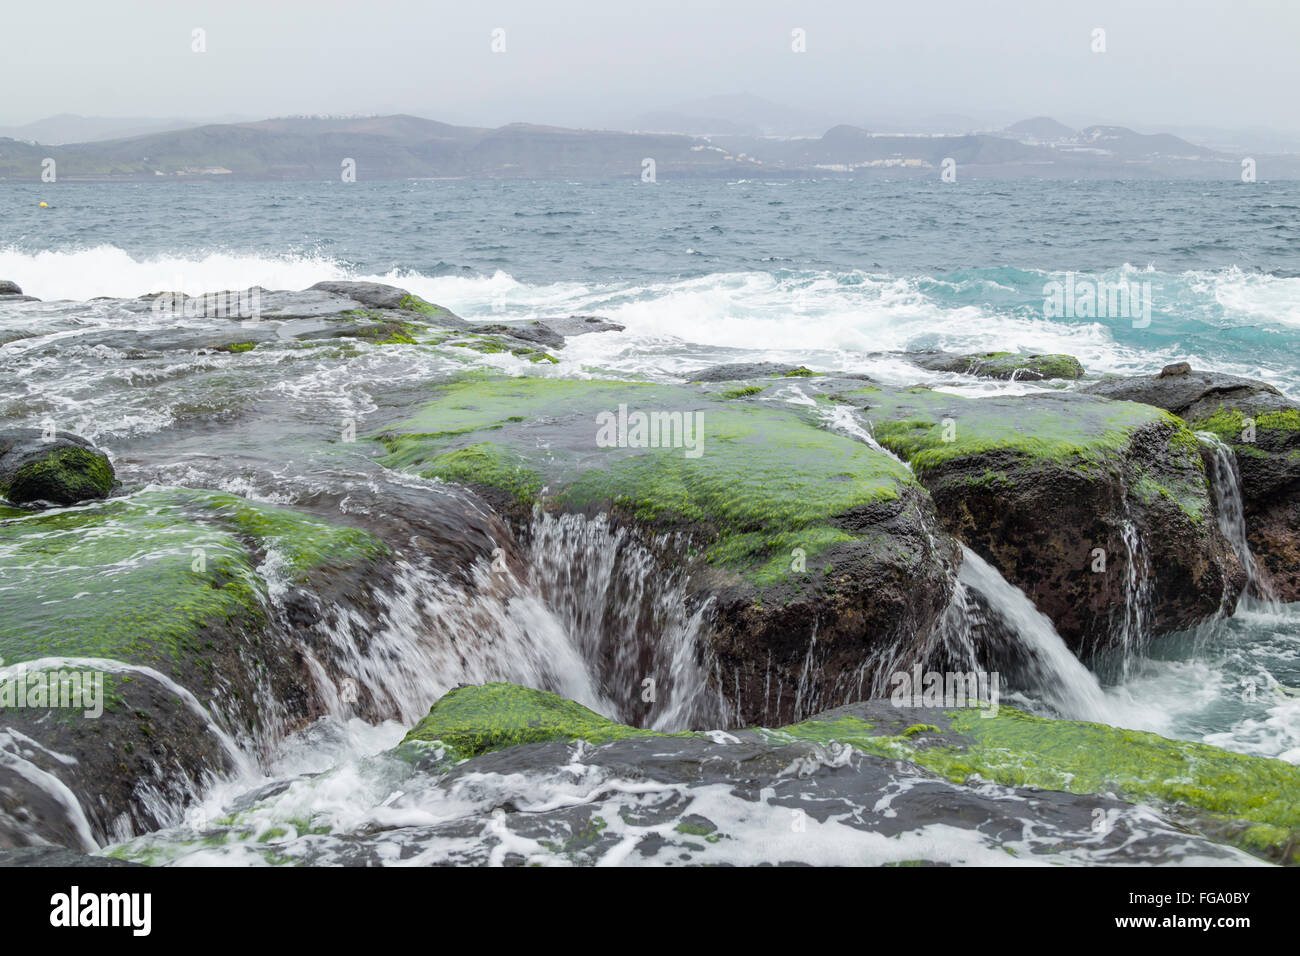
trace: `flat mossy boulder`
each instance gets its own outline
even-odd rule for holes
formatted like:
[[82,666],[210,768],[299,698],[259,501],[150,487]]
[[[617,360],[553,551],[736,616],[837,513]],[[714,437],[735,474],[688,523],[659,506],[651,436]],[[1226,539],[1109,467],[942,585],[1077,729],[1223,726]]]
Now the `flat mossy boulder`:
[[833,392],[834,400],[857,408],[881,445],[908,461],[934,501],[945,527],[1026,592],[1078,654],[1118,644],[1128,650],[1145,637],[1184,629],[1236,605],[1246,574],[1218,525],[1199,440],[1180,418],[1150,406],[1065,392],[967,399],[921,387],[906,389],[848,386]]
[[[367,532],[217,492],[153,489],[75,509],[0,518],[0,732],[30,743],[18,749],[29,770],[0,765],[0,791],[36,791],[61,812],[23,821],[0,801],[0,844],[41,836],[60,843],[70,828],[97,841],[160,826],[159,808],[194,799],[207,781],[313,713],[312,678],[294,637],[294,622],[282,619],[270,595],[271,581],[288,591],[302,585],[327,597],[367,574],[386,547]],[[51,686],[40,674],[79,674],[81,682],[103,681],[100,714],[16,692],[18,680]],[[76,798],[75,807],[43,783],[55,779]]]
[[907,353],[916,364],[929,370],[962,373],[984,378],[1024,381],[1036,381],[1057,379],[1074,380],[1084,377],[1084,367],[1074,356],[1063,354],[1025,354],[1010,352],[994,352],[963,354],[940,352]]
[[0,429],[0,498],[19,505],[46,504],[65,506],[107,497],[118,484],[111,464],[106,454],[82,437],[64,432],[49,434],[38,428]]
[[686,545],[663,560],[692,570],[693,601],[712,601],[707,653],[717,686],[743,720],[785,719],[860,695],[885,673],[886,664],[925,644],[951,596],[957,549],[939,529],[929,498],[907,469],[886,453],[811,423],[793,405],[731,400],[707,388],[620,381],[469,377],[433,387],[433,398],[419,413],[379,434],[388,466],[470,486],[526,531],[536,505],[546,511],[610,517],[654,535],[677,532]]
[[1300,601],[1300,406],[1267,383],[1221,373],[1194,370],[1185,362],[1154,375],[1107,379],[1088,387],[1095,394],[1145,403],[1169,411],[1185,420],[1194,431],[1212,433],[1233,451],[1239,472],[1249,543],[1257,561],[1268,577],[1267,584],[1281,601]]
[[632,737],[660,736],[652,731],[627,726],[605,718],[583,706],[556,694],[506,683],[489,683],[482,685],[465,685],[448,692],[433,705],[428,715],[409,731],[403,741],[441,742],[458,759],[473,757],[483,753],[521,744],[581,739],[594,744]]

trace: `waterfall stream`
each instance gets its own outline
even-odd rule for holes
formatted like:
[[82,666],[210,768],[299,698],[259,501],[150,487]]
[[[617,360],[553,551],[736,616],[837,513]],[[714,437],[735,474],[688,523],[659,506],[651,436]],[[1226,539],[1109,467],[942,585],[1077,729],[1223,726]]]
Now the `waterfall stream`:
[[1213,492],[1218,526],[1233,548],[1247,575],[1248,582],[1245,594],[1259,599],[1270,605],[1278,603],[1266,576],[1262,575],[1248,542],[1243,493],[1235,453],[1213,432],[1197,432],[1196,436],[1211,452],[1210,482]]
[[1111,716],[1106,697],[1093,673],[1072,653],[1047,617],[1038,611],[1023,592],[1008,582],[993,566],[963,544],[963,559],[949,619],[945,622],[945,648],[951,658],[974,670],[998,671],[1013,689],[1032,695],[1063,717],[1107,722]]
[[655,550],[675,546],[666,538],[649,542],[601,517],[536,515],[529,531],[520,568],[483,559],[470,570],[468,584],[416,557],[400,561],[390,583],[377,594],[378,618],[345,605],[330,608],[320,628],[328,639],[329,667],[304,648],[327,712],[346,718],[358,713],[351,705],[359,694],[369,697],[369,712],[410,724],[422,717],[437,698],[459,684],[505,681],[555,692],[619,721],[669,731],[717,723],[723,705],[708,686],[697,643],[709,602],[690,608],[685,571],[664,571]]

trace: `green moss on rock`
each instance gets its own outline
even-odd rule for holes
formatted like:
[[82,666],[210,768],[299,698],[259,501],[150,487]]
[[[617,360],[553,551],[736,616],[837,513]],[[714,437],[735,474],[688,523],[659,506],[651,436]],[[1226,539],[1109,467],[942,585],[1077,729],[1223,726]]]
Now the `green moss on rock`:
[[[1221,406],[1212,415],[1199,419],[1193,423],[1192,428],[1197,431],[1211,432],[1227,443],[1236,445],[1243,442],[1243,435],[1247,427],[1246,418],[1242,411]],[[1256,431],[1294,432],[1300,430],[1300,411],[1292,409],[1283,409],[1275,411],[1262,413],[1254,417]]]
[[488,486],[503,492],[521,505],[530,505],[540,494],[543,483],[543,477],[528,465],[525,458],[509,449],[485,441],[464,448],[436,453],[424,460],[423,475],[472,486]]
[[[1163,422],[1171,438],[1185,432],[1193,447],[1196,440],[1179,418],[1159,409],[1130,402],[1082,401],[1026,401],[1022,399],[966,399],[924,388],[893,392],[861,391],[877,440],[921,470],[936,467],[953,460],[1001,451],[1011,452],[1027,461],[1038,460],[1100,466],[1126,450],[1138,428]],[[854,398],[859,392],[848,392],[845,397]]]
[[[797,412],[765,404],[729,403],[687,387],[616,381],[474,377],[440,388],[438,397],[414,417],[380,436],[388,452],[385,464],[502,493],[513,503],[579,511],[613,510],[660,529],[689,529],[704,532],[708,562],[739,572],[757,584],[771,583],[789,574],[792,549],[803,548],[807,561],[831,546],[856,538],[836,520],[855,510],[898,498],[902,489],[917,487],[911,473],[890,456],[802,419]],[[704,416],[698,457],[688,457],[685,448],[598,447],[598,414],[616,414],[621,404],[636,410]]]
[[[959,784],[987,781],[1009,786],[1059,790],[1079,794],[1112,794],[1130,801],[1152,801],[1249,850],[1279,858],[1293,851],[1300,834],[1300,767],[1284,761],[1236,753],[1198,742],[1168,739],[1155,734],[1094,723],[1036,717],[1004,706],[993,718],[974,708],[946,713],[945,737],[930,747],[914,739],[913,727],[897,735],[880,734],[869,722],[850,716],[829,720],[815,719],[767,733],[773,738],[849,744],[868,753],[914,762]],[[1245,828],[1227,825],[1245,820]]]
[[0,480],[0,496],[17,503],[23,503],[43,500],[65,505],[106,497],[116,485],[115,474],[107,458],[102,452],[75,444],[53,444],[47,454],[24,463],[5,478]]
[[355,310],[343,313],[343,317],[365,320],[366,324],[344,329],[335,334],[339,338],[354,338],[376,345],[405,344],[417,344],[421,341],[420,337],[429,331],[425,325],[415,322],[395,320],[392,313],[379,310]]
[[47,656],[93,656],[157,666],[166,672],[183,664],[200,666],[216,651],[208,635],[215,630],[257,636],[266,625],[268,597],[256,567],[273,551],[288,579],[298,583],[322,565],[364,561],[379,554],[385,546],[364,531],[334,526],[288,510],[255,504],[233,495],[187,490],[156,490],[73,510],[0,520],[0,657],[11,663]]
[[986,459],[1000,463],[996,474],[984,469],[985,480],[994,484],[1013,482],[1017,468],[1061,468],[1084,475],[1122,467],[1139,435],[1157,434],[1167,453],[1161,456],[1165,474],[1133,475],[1138,491],[1148,501],[1160,496],[1174,502],[1192,521],[1199,524],[1205,520],[1208,491],[1200,447],[1193,431],[1178,417],[1164,410],[1133,402],[1084,399],[1061,395],[1009,398],[967,399],[921,387],[902,391],[854,390],[839,396],[863,406],[879,443],[908,461],[925,482],[930,474],[942,472],[958,461]]
[[420,297],[413,294],[408,294],[399,301],[399,308],[405,311],[420,313],[432,317],[455,317],[453,313],[442,307],[428,302]]
[[1300,767],[1283,761],[1241,754],[1198,742],[1168,739],[1151,733],[1086,722],[1050,720],[1003,707],[991,720],[969,710],[951,713],[952,729],[974,741],[963,752],[941,748],[921,756],[922,762],[952,779],[964,780],[976,775],[1010,785],[1056,789],[1079,793],[1101,793],[1114,791],[1131,799],[1154,799],[1168,805],[1182,805],[1227,817],[1295,829],[1300,828]]
[[745,386],[726,390],[720,393],[722,398],[729,400],[745,398],[759,394],[766,389],[764,386]]
[[422,720],[409,732],[403,742],[439,742],[464,758],[515,745],[581,739],[593,744],[634,737],[660,736],[654,732],[622,725],[601,716],[581,705],[555,694],[506,683],[491,683],[457,688],[441,697]]
[[1083,365],[1073,356],[1059,353],[1047,354],[1023,354],[1007,352],[993,352],[969,357],[973,373],[981,376],[1005,379],[1017,378],[1034,379],[1080,379],[1084,373]]

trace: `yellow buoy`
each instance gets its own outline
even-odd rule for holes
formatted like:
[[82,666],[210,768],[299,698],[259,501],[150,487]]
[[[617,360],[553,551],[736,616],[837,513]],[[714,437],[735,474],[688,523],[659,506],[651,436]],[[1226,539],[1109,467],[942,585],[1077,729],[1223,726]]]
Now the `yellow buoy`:
[[42,201],[39,205],[43,208],[48,208],[48,204],[46,202]]

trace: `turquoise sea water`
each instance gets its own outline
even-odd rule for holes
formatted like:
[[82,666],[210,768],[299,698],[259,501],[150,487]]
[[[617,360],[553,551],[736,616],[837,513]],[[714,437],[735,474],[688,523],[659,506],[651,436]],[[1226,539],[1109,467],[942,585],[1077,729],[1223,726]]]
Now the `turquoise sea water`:
[[[251,285],[294,289],[326,277],[386,277],[466,315],[598,311],[628,322],[637,332],[701,349],[802,350],[839,355],[903,348],[1023,348],[1073,351],[1095,371],[1132,371],[1184,356],[1195,364],[1267,378],[1295,396],[1300,392],[1300,183],[1018,182],[690,181],[672,182],[480,182],[93,184],[9,185],[0,194],[0,273],[39,297],[81,299],[181,287],[189,293]],[[1126,319],[1044,316],[1044,285],[1072,273],[1097,283],[1150,282],[1150,323],[1139,328]]]

